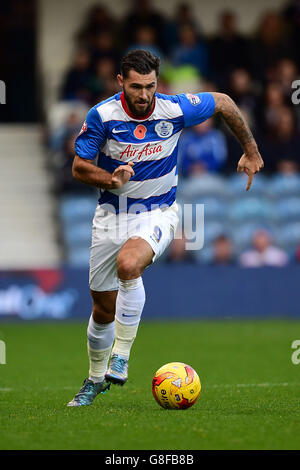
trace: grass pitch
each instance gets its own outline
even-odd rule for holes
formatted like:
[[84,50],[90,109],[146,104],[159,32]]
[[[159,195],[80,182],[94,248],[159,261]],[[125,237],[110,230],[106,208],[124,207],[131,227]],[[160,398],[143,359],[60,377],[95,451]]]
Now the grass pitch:
[[[7,365],[0,365],[0,449],[125,449],[129,450],[148,449],[152,450],[203,449],[300,449],[300,367],[291,362],[293,340],[300,339],[300,321],[231,321],[214,322],[170,322],[142,323],[132,351],[129,380],[123,388],[115,386],[107,394],[98,396],[91,407],[67,408],[66,404],[77,392],[87,374],[88,364],[86,352],[86,324],[0,324],[0,338],[5,340],[7,348]],[[151,387],[152,376],[161,365],[174,361],[187,362],[198,372],[202,383],[202,391],[198,402],[188,410],[166,410],[159,407],[152,396]]]

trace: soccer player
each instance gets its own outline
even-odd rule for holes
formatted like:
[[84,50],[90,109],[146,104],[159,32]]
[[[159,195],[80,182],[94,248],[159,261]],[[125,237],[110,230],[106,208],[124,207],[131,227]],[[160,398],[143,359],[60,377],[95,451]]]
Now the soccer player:
[[123,385],[128,377],[128,362],[132,345],[136,336],[145,300],[145,293],[142,277],[143,271],[162,254],[174,236],[178,220],[176,197],[178,140],[183,129],[200,123],[217,113],[221,115],[243,147],[244,153],[238,163],[238,172],[246,172],[248,179],[246,190],[250,188],[254,176],[264,165],[252,134],[240,111],[230,97],[221,93],[180,94],[172,96],[156,93],[159,70],[159,59],[145,50],[137,50],[129,53],[122,59],[120,73],[117,78],[122,91],[90,109],[75,144],[76,153],[73,165],[73,175],[77,180],[100,189],[100,196],[93,220],[89,283],[93,306],[87,330],[89,363],[89,377],[84,380],[83,386],[67,406],[79,406],[90,405],[98,394],[109,389],[111,383]]

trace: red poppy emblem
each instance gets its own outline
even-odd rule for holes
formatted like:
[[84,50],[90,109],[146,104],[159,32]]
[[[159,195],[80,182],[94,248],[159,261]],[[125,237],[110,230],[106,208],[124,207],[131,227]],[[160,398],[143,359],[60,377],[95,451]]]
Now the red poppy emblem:
[[145,135],[146,135],[147,129],[144,125],[140,124],[138,125],[137,125],[134,131],[134,136],[138,139],[144,139]]

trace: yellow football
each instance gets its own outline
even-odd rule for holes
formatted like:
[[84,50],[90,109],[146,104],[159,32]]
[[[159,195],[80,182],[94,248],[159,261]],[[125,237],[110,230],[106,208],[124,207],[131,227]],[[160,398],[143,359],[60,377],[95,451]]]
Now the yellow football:
[[165,365],[158,369],[153,378],[152,383],[152,393],[158,404],[164,408],[173,409],[186,409],[194,405],[200,395],[201,389],[201,383],[198,375],[192,367],[186,364],[179,362],[173,362]]

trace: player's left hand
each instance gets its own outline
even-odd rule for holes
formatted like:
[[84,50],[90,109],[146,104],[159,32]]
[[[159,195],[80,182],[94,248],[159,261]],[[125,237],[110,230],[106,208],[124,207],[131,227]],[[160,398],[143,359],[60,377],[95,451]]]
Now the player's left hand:
[[264,167],[264,163],[262,158],[258,150],[257,150],[250,153],[244,153],[240,159],[238,163],[237,171],[241,173],[241,172],[245,172],[248,176],[248,181],[247,183],[246,190],[247,192],[250,188],[253,180],[254,175],[258,172]]

